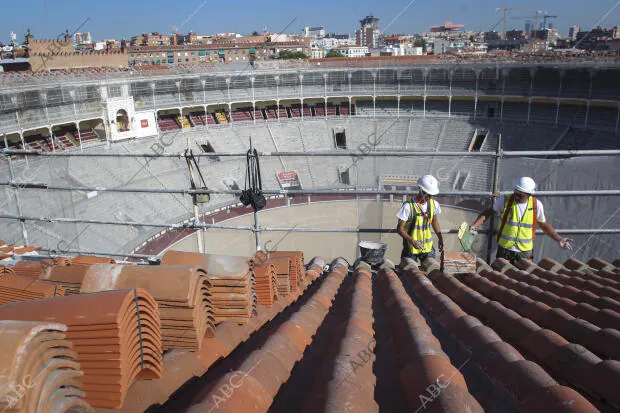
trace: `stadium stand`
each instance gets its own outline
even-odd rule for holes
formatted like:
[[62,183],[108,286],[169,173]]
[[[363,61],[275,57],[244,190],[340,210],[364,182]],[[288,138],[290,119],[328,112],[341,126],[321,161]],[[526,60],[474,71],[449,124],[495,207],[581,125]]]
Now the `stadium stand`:
[[[231,114],[232,121],[235,122],[251,121],[254,119],[252,115],[252,109],[250,108],[239,108],[232,111]],[[225,122],[221,122],[219,123],[223,123]]]
[[[27,148],[48,151],[75,150],[81,138],[85,153],[94,150],[105,153],[151,153],[158,142],[167,154],[183,154],[189,137],[191,145],[210,145],[217,152],[247,151],[251,135],[260,151],[335,150],[334,130],[345,130],[348,150],[356,151],[374,135],[378,141],[376,150],[467,150],[476,134],[485,135],[480,151],[494,151],[501,133],[504,150],[529,149],[618,149],[617,69],[611,62],[602,62],[592,71],[586,63],[492,63],[466,61],[458,63],[406,65],[395,67],[315,67],[219,72],[191,71],[130,74],[126,71],[105,72],[109,79],[97,72],[79,71],[61,74],[42,74],[40,79],[25,79],[3,74],[4,87],[0,93],[0,133],[7,133],[9,147],[20,147],[22,136]],[[280,188],[277,173],[296,170],[303,188],[375,189],[382,174],[404,175],[410,179],[425,171],[440,175],[448,188],[489,191],[492,174],[489,160],[459,162],[446,158],[416,160],[413,168],[411,158],[379,160],[373,157],[355,163],[346,184],[337,184],[339,172],[347,169],[357,158],[275,157],[263,160],[265,187]],[[153,159],[146,163],[125,159],[55,159],[14,156],[15,175],[36,176],[35,182],[85,187],[187,188],[187,170],[175,159]],[[180,223],[186,220],[191,209],[185,196],[174,194],[127,194],[120,203],[112,192],[72,191],[72,196],[55,193],[49,203],[41,202],[34,189],[21,190],[23,213],[35,217],[62,216],[95,220]],[[70,247],[97,251],[113,245],[113,252],[127,252],[163,230],[139,227],[116,228],[95,224],[81,236],[84,224],[24,223],[31,239],[52,249],[63,239],[77,239]],[[160,112],[159,135],[135,136],[115,142],[108,120],[108,104],[133,97],[135,115]],[[218,160],[202,158],[209,188],[229,188],[230,179],[243,188],[243,163],[223,156]],[[201,213],[234,205],[238,201],[231,195],[213,194],[211,203],[201,206]],[[19,239],[20,223],[3,220],[9,232]],[[60,126],[77,123],[79,132],[59,133]],[[29,167],[49,164],[44,171],[28,174]],[[41,89],[56,89],[44,104]],[[17,215],[13,199],[5,194],[0,203],[6,201]],[[62,79],[80,80],[80,84],[62,83]],[[255,118],[270,121],[245,124]],[[74,212],[63,206],[76,204]],[[55,132],[52,142],[47,131]],[[128,86],[119,89],[114,82]],[[176,135],[182,124],[182,137]],[[593,227],[603,223],[593,220]]]
[[158,121],[159,129],[164,132],[172,130],[179,129],[180,127],[176,116],[172,116],[168,115],[169,116],[163,116],[159,117]]

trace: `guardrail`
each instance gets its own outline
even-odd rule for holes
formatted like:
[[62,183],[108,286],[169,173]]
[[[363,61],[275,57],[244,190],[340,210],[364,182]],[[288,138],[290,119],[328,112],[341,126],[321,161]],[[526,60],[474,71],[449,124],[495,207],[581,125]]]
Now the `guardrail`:
[[[44,217],[21,214],[18,189],[41,189],[50,191],[66,191],[171,194],[177,194],[193,196],[201,194],[223,194],[239,196],[242,190],[224,190],[180,188],[172,189],[96,187],[69,185],[53,185],[43,182],[21,182],[14,179],[11,155],[25,155],[43,157],[91,157],[172,158],[185,159],[182,154],[134,153],[53,152],[46,152],[5,149],[0,151],[0,155],[8,155],[10,180],[0,182],[0,186],[12,188],[18,208],[17,214],[0,214],[0,219],[16,220],[21,223],[24,241],[24,246],[28,244],[25,222],[32,221],[66,224],[87,224],[161,228],[165,231],[186,228],[198,230],[215,229],[249,231],[254,232],[259,249],[258,236],[262,232],[369,233],[389,233],[395,230],[380,228],[336,228],[266,227],[259,226],[256,217],[253,225],[247,226],[208,224],[193,220],[186,220],[180,223],[95,220],[59,217]],[[276,151],[272,152],[260,152],[258,157],[356,157],[360,156],[377,157],[474,157],[494,158],[495,162],[492,188],[487,191],[460,191],[456,190],[442,191],[442,196],[456,196],[495,199],[499,194],[498,180],[501,158],[564,156],[620,156],[620,150],[567,150],[545,151],[501,151],[501,138],[496,152],[473,152],[451,151],[434,152],[416,151],[376,151],[362,154],[356,151],[344,150],[301,152]],[[370,196],[379,198],[386,195],[407,196],[411,191],[385,190],[373,187],[351,189],[347,188],[306,189],[297,190],[267,189],[263,191],[266,196],[277,195],[283,196],[302,195],[345,195],[357,198]],[[595,196],[620,196],[620,189],[610,190],[583,190],[537,191],[536,197]],[[620,234],[620,228],[589,228],[573,229],[557,229],[560,234]],[[245,152],[231,152],[229,153],[199,153],[195,157],[247,157]],[[89,251],[94,254],[146,258],[139,254],[110,254]],[[492,237],[488,237],[488,254],[490,254]],[[455,230],[441,231],[447,234],[454,234]],[[490,228],[495,228],[492,216]]]

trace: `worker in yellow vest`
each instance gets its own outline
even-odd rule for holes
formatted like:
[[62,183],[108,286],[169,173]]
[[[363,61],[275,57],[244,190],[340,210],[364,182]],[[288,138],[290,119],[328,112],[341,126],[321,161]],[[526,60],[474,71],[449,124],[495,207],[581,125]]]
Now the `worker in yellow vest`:
[[418,194],[410,200],[404,203],[397,215],[398,219],[397,232],[403,239],[403,249],[401,255],[401,265],[406,266],[412,260],[428,267],[431,260],[435,259],[436,255],[430,230],[431,226],[438,238],[439,251],[443,251],[443,240],[438,219],[441,209],[439,203],[431,198],[439,193],[438,182],[436,178],[431,175],[424,175],[418,179],[419,190]]
[[497,238],[498,246],[496,258],[504,258],[513,264],[521,258],[533,260],[533,250],[536,228],[538,224],[543,232],[559,244],[561,248],[570,250],[572,239],[561,237],[546,220],[542,203],[533,196],[536,188],[536,182],[531,177],[522,177],[515,182],[513,195],[508,196],[502,195],[496,201],[493,206],[482,212],[471,227],[474,231],[496,212],[500,217],[497,228]]

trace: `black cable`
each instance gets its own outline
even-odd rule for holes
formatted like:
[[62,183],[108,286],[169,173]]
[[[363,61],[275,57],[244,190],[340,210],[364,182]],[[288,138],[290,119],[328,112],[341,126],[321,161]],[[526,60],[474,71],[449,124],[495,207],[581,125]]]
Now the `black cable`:
[[263,209],[266,204],[266,200],[262,191],[262,179],[260,169],[260,165],[257,151],[254,149],[248,151],[246,155],[246,162],[247,164],[246,169],[245,188],[240,197],[240,201],[246,206],[250,205],[256,211]]

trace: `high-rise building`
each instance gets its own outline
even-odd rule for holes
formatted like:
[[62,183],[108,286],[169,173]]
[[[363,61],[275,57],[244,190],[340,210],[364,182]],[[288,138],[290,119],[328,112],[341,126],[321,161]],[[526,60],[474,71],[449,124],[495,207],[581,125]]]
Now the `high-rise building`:
[[576,25],[574,25],[569,29],[569,33],[568,37],[573,41],[576,41],[577,37],[577,34],[580,30],[580,26]]
[[534,29],[534,24],[532,20],[525,20],[525,32],[527,36],[531,35]]
[[379,39],[380,31],[378,27],[378,23],[380,19],[376,18],[370,14],[360,21],[361,28],[356,31],[356,44],[359,46],[364,46],[370,48],[379,48]]
[[308,38],[320,39],[324,37],[325,37],[325,31],[324,27],[305,27],[302,31],[302,36]]
[[74,34],[74,42],[76,45],[80,45],[91,44],[92,40],[90,32],[80,33],[79,32]]

